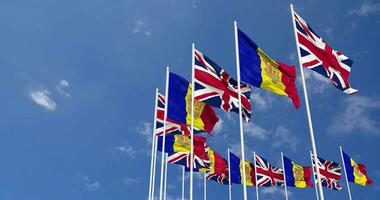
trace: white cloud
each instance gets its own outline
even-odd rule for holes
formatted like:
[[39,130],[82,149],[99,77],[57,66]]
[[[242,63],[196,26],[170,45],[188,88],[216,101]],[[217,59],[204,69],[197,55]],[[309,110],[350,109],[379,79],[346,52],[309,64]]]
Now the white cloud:
[[326,34],[327,38],[332,39],[333,39],[332,30],[331,26],[330,28],[325,29],[324,32]]
[[263,111],[268,109],[272,107],[275,99],[272,93],[265,91],[259,91],[261,92],[256,91],[255,93],[251,93],[251,97],[253,105],[253,108],[256,110]]
[[138,152],[135,150],[133,146],[126,144],[125,144],[121,146],[116,146],[115,149],[116,149],[121,153],[125,154],[132,158],[135,158],[135,156]]
[[132,31],[133,34],[142,34],[148,37],[149,37],[153,34],[152,33],[149,27],[146,22],[140,19],[139,19],[135,21],[134,27]]
[[49,97],[50,93],[48,90],[44,89],[40,89],[32,91],[31,91],[29,95],[32,100],[38,105],[43,107],[51,111],[54,111],[56,108],[57,104]]
[[123,183],[126,185],[133,185],[139,183],[140,181],[141,180],[130,177],[124,177],[123,179]]
[[350,96],[342,102],[341,107],[333,118],[332,122],[328,128],[328,132],[334,134],[346,134],[350,133],[355,130],[359,131],[363,133],[367,133],[375,135],[380,135],[380,130],[379,128],[380,122],[375,120],[371,116],[371,111],[380,109],[380,100],[374,100],[368,97],[356,96]]
[[[328,87],[332,87],[332,86],[329,79],[321,75],[320,74],[308,69],[304,69],[304,75],[308,91],[314,94],[323,94]],[[301,78],[300,75],[297,79],[301,85]]]
[[380,3],[374,3],[371,1],[366,1],[361,4],[360,8],[351,10],[351,11],[348,13],[352,15],[363,16],[368,16],[372,14],[376,14],[376,13],[380,12]]
[[223,125],[224,121],[221,119],[219,119],[219,120],[215,126],[213,130],[213,132],[216,136],[217,135],[223,130]]
[[270,131],[267,130],[258,125],[252,123],[248,123],[244,122],[243,126],[244,130],[244,133],[249,136],[254,138],[262,140],[266,140],[270,134]]
[[141,121],[135,129],[135,131],[139,134],[140,134],[145,137],[146,137],[146,139],[149,143],[150,144],[152,143],[152,139],[153,135],[152,137],[153,132],[152,127],[152,123]]
[[274,141],[272,144],[273,147],[278,148],[284,146],[290,147],[292,151],[294,151],[295,153],[299,141],[298,141],[297,137],[296,137],[293,135],[291,133],[288,129],[282,126],[278,126],[274,135]]
[[66,97],[70,97],[72,96],[68,93],[64,91],[64,89],[70,87],[70,85],[68,81],[63,79],[61,80],[60,80],[58,85],[56,87],[57,91],[62,95]]
[[[264,187],[258,191],[264,195],[273,195],[280,194],[284,196],[285,196],[285,191],[283,187],[282,188],[274,187]],[[292,195],[292,194],[288,189],[288,197],[291,197]]]
[[87,176],[84,176],[83,179],[85,183],[86,189],[89,191],[95,191],[99,189],[100,187],[100,183],[98,181],[92,182],[90,180]]

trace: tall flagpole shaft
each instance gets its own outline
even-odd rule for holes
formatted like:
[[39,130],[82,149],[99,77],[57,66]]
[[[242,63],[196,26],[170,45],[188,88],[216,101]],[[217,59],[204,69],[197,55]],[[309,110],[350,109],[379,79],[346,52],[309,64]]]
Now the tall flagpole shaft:
[[160,185],[160,189],[159,200],[163,200],[163,193],[164,179],[164,175],[165,157],[165,149],[166,127],[167,113],[169,101],[168,103],[168,96],[169,78],[169,67],[167,67],[166,70],[166,74],[165,93],[165,109],[164,116],[163,135],[162,149],[161,156],[161,168]]
[[352,198],[349,184],[346,170],[344,159],[343,154],[342,148],[340,145],[339,149],[340,147],[340,151],[342,162],[343,168],[344,170],[346,183],[349,197],[349,200],[352,200]]
[[191,84],[192,89],[191,102],[191,142],[190,165],[190,200],[193,200],[193,174],[194,150],[194,146],[193,148],[194,142],[194,137],[193,139],[194,131],[194,91],[195,87],[194,82],[195,73],[194,71],[195,59],[194,57],[195,45],[196,44],[192,43],[192,77]]
[[232,200],[232,196],[231,185],[232,187],[231,178],[231,174],[230,159],[230,150],[228,147],[228,169],[229,183],[229,187],[228,185],[229,191],[229,200]]
[[149,191],[149,195],[148,199],[152,200],[152,194],[154,190],[153,181],[153,176],[155,176],[154,172],[153,167],[155,163],[155,155],[154,155],[156,152],[155,145],[155,141],[156,135],[155,137],[156,124],[157,108],[157,104],[158,88],[156,88],[155,92],[155,96],[154,117],[153,124],[152,139],[152,143],[151,158],[150,175]]
[[206,177],[206,173],[204,173],[204,200],[207,200],[207,186]]
[[166,152],[165,154],[165,170],[164,185],[164,200],[166,200],[167,194],[166,196],[167,186],[167,171],[168,161],[167,163],[168,158],[168,154]]
[[259,186],[257,182],[257,177],[256,162],[256,154],[254,151],[254,167],[255,177],[255,181],[256,185],[255,183],[256,187],[256,200],[259,200]]
[[286,173],[284,163],[284,159],[283,152],[281,152],[281,156],[282,164],[284,175],[284,179],[285,193],[285,199],[288,200],[288,195],[287,186],[286,177]]
[[316,199],[319,200],[318,190],[318,186],[315,184],[317,184],[315,178],[315,173],[314,169],[312,156],[312,152],[310,150],[310,158],[311,164],[312,168],[311,166],[313,174],[313,178],[314,184],[316,186],[314,186],[316,194]]
[[184,187],[185,183],[185,166],[183,166],[182,171],[182,192],[181,190],[182,194],[181,196],[182,198],[180,199],[184,200],[184,196],[185,186]]
[[155,138],[154,136],[154,145],[155,143],[154,147],[155,151],[154,149],[154,156],[153,161],[154,159],[153,170],[152,184],[152,188],[151,199],[152,200],[154,199],[155,187],[155,183],[156,171],[157,155],[157,137],[158,139],[157,135]]
[[[245,165],[245,158],[244,143],[243,124],[242,114],[241,95],[240,75],[240,68],[239,49],[238,38],[237,23],[238,22],[234,21],[235,42],[236,64],[237,76],[238,91],[239,109],[239,119],[240,133],[241,153],[243,162]],[[244,200],[247,200],[247,196],[246,177],[246,171],[245,166],[242,167],[243,175],[243,192]]]
[[[296,42],[297,54],[298,54],[299,66],[301,74],[301,78],[303,85],[304,96],[305,102],[309,128],[310,132],[310,136],[312,145],[312,149],[314,156],[315,163],[319,163],[317,162],[318,156],[315,141],[311,115],[309,106],[309,102],[308,97],[307,88],[304,76],[303,67],[302,67],[300,59],[301,57],[298,44],[298,39],[296,31],[296,27],[294,15],[293,5],[291,3],[290,5],[292,18],[294,34]],[[321,200],[324,200],[323,190],[321,184],[318,184],[318,187]],[[316,167],[317,177],[318,183],[322,183],[321,182],[320,172],[318,167]]]

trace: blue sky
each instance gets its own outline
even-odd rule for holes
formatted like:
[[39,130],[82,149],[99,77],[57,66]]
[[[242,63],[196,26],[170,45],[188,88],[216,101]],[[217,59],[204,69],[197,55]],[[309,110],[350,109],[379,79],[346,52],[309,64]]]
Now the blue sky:
[[[244,31],[271,57],[289,64],[298,64],[297,59],[288,1],[272,1],[160,0],[131,1],[125,0],[70,0],[62,1],[40,0],[33,1],[13,0],[1,0],[0,5],[0,59],[1,69],[0,88],[2,95],[0,103],[0,199],[42,199],[94,199],[145,199],[148,192],[150,157],[150,146],[149,139],[152,127],[155,88],[164,89],[165,66],[170,64],[171,70],[189,79],[191,62],[191,43],[195,42],[197,48],[235,76],[235,61],[233,33],[233,20],[237,20],[240,28]],[[318,76],[310,72],[306,72],[318,152],[321,157],[335,161],[340,161],[338,146],[342,146],[354,159],[367,165],[369,175],[375,182],[371,187],[351,186],[354,199],[374,199],[380,195],[380,161],[378,156],[380,131],[380,95],[376,81],[380,72],[378,66],[380,23],[380,2],[368,0],[330,1],[305,1],[295,0],[294,4],[296,11],[333,47],[343,52],[354,61],[350,78],[352,86],[359,89],[359,93],[353,96],[346,96]],[[245,125],[246,151],[251,161],[253,150],[274,164],[280,164],[280,151],[300,164],[310,165],[308,152],[311,147],[301,85],[297,82],[302,107],[296,111],[288,99],[257,89],[252,93],[253,123]],[[234,113],[228,114],[217,110],[221,120],[213,137],[208,137],[208,143],[223,156],[227,157],[227,146],[238,154],[239,148],[238,116]],[[170,165],[168,180],[168,196],[172,199],[180,198],[180,167]],[[228,187],[208,182],[208,199],[228,199]],[[291,188],[291,199],[314,199],[314,189],[299,190]],[[259,189],[262,199],[281,199],[282,188]],[[324,190],[327,199],[343,199],[348,197],[345,188],[340,192]],[[195,182],[195,198],[200,199],[202,195],[202,183],[198,176]],[[233,197],[239,200],[242,196],[242,186],[233,185]],[[253,198],[254,190],[250,187],[248,197]]]

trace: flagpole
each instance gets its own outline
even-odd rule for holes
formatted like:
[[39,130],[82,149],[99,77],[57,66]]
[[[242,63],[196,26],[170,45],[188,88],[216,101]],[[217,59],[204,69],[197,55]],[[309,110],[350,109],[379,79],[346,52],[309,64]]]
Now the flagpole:
[[288,195],[287,186],[286,177],[286,173],[284,163],[284,159],[283,152],[281,152],[281,156],[283,169],[284,175],[284,180],[285,186],[284,184],[285,188],[285,194],[286,200],[288,200]]
[[259,200],[259,194],[258,189],[259,191],[259,186],[257,182],[257,177],[256,162],[256,154],[254,151],[254,167],[255,177],[255,181],[256,185],[255,183],[256,187],[256,200]]
[[155,143],[154,147],[155,151],[154,152],[154,157],[153,161],[154,159],[153,172],[152,183],[152,187],[151,200],[155,199],[154,198],[155,188],[155,181],[156,171],[157,155],[157,137],[158,136],[154,137],[154,145]]
[[161,157],[161,168],[160,185],[160,189],[159,200],[163,200],[163,187],[164,175],[165,157],[165,147],[166,129],[167,112],[168,104],[168,96],[169,78],[169,67],[167,67],[166,70],[166,74],[165,93],[165,110],[164,115],[163,134],[162,148]]
[[[315,157],[314,156],[315,163],[318,163],[317,160],[318,157],[317,152],[314,135],[312,121],[311,116],[307,91],[306,84],[304,76],[303,68],[301,64],[300,57],[300,53],[298,43],[298,39],[296,31],[296,27],[295,23],[293,6],[294,5],[290,4],[291,11],[293,24],[293,28],[294,34],[296,41],[297,52],[298,56],[299,66],[301,74],[301,78],[303,87],[305,103],[308,121],[309,131],[310,131],[310,135],[312,146],[313,153]],[[324,200],[323,190],[321,184],[318,184],[318,187],[320,195],[321,200]],[[322,183],[321,182],[320,172],[318,167],[316,167],[317,177],[318,183]]]
[[[241,94],[240,75],[240,66],[239,51],[238,40],[237,23],[238,22],[234,21],[235,42],[236,64],[237,76],[238,91],[239,109],[239,117],[240,135],[241,151],[243,163],[245,164],[245,160],[244,143],[243,124],[242,115]],[[246,179],[246,170],[244,165],[243,167],[243,192],[244,200],[247,200],[247,196]]]
[[185,166],[183,166],[182,173],[182,200],[184,200],[184,194],[185,186],[184,188],[185,182]]
[[152,194],[154,189],[153,184],[153,176],[155,176],[153,170],[153,166],[155,162],[154,158],[155,150],[155,136],[156,124],[157,106],[157,102],[158,88],[156,88],[155,93],[155,104],[154,109],[155,107],[154,114],[153,126],[152,137],[152,143],[151,158],[150,175],[149,191],[149,195],[148,199],[152,200]]
[[166,196],[167,182],[167,171],[168,161],[167,163],[168,158],[168,154],[166,152],[165,154],[165,170],[164,185],[164,200],[166,200],[167,194]]
[[309,151],[310,155],[311,164],[312,168],[311,166],[312,170],[314,183],[315,186],[314,186],[317,199],[318,200],[319,200],[319,198],[317,186],[316,183],[317,185],[315,178],[314,166],[313,165],[312,153],[313,152]]
[[207,200],[207,186],[206,177],[206,173],[204,173],[204,200]]
[[231,174],[230,159],[230,150],[228,147],[228,167],[229,183],[229,188],[228,186],[229,190],[229,200],[232,200],[232,196],[231,187],[232,183],[231,182]]
[[342,161],[343,168],[345,173],[345,178],[348,192],[349,196],[349,200],[352,200],[352,198],[349,184],[347,174],[344,160],[342,148],[343,147],[339,146],[340,150],[341,157]]
[[194,131],[194,87],[195,89],[194,80],[194,75],[195,77],[194,71],[195,59],[194,57],[195,45],[196,44],[192,43],[192,77],[191,84],[192,89],[191,102],[191,142],[190,165],[190,200],[193,200],[193,171],[194,151],[193,153],[194,149],[193,145],[194,143],[193,137]]

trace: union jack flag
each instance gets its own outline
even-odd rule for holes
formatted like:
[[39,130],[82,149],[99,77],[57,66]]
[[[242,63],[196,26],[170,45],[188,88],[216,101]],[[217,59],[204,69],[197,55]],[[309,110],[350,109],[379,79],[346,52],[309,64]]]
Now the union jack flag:
[[255,162],[257,181],[257,186],[271,187],[272,186],[283,186],[284,184],[284,174],[282,169],[278,167],[274,167],[270,164],[263,158],[257,155],[255,155]]
[[[331,161],[322,159],[318,157],[318,166],[320,174],[322,187],[323,186],[334,190],[341,190],[343,186],[340,186],[338,181],[341,177],[341,164]],[[313,168],[315,176],[315,180],[317,180],[316,168],[315,164],[314,155],[311,155],[313,164]]]
[[[168,153],[168,158],[167,162],[172,164],[176,164],[184,166],[189,169],[190,169],[191,161],[191,153],[189,152],[175,152],[171,153]],[[208,169],[210,165],[210,160],[208,156],[203,156],[204,154],[199,154],[194,150],[194,156],[193,169],[195,169],[197,171],[204,168]],[[209,147],[205,144],[205,153],[207,155],[207,152]]]
[[[214,107],[218,107],[228,112],[235,112],[239,113],[238,86],[237,81],[232,78],[231,77],[228,72],[221,68],[215,63],[207,57],[197,50],[194,50],[195,60],[195,64],[194,68],[195,74],[195,99],[206,103]],[[241,94],[242,114],[246,121],[250,121],[252,110],[250,102],[250,93],[252,89],[249,85],[241,83]]]
[[218,173],[214,172],[206,171],[206,179],[209,180],[213,180],[221,184],[227,185],[229,182],[228,171],[227,171],[224,173]]
[[302,66],[311,69],[316,72],[330,79],[333,85],[347,94],[352,94],[357,92],[359,90],[351,88],[349,81],[349,77],[353,61],[339,51],[333,49],[319,36],[318,36],[306,22],[306,21],[299,16],[295,11],[294,13],[294,17],[296,28],[296,36],[298,40],[298,44],[301,57],[300,60]]
[[[165,103],[165,96],[161,94],[158,93],[157,101],[157,105],[156,109],[157,109],[156,123],[156,127],[155,134],[158,136],[162,136],[164,131],[164,123]],[[186,125],[167,118],[166,123],[166,134],[181,134],[190,135],[190,128]],[[195,130],[197,133],[202,131],[198,130]]]

